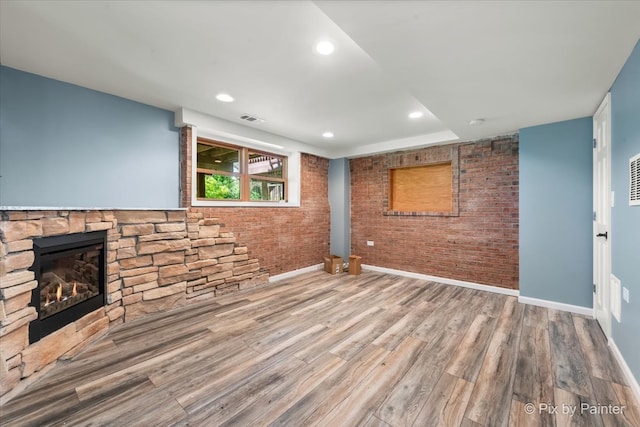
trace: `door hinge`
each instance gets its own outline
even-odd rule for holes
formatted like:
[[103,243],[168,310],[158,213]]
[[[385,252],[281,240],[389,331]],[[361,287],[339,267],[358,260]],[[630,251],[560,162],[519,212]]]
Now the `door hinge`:
[[593,285],[593,293],[596,293],[596,288],[597,290],[595,282]]
[[597,219],[597,212],[595,211],[593,211],[593,221],[596,221]]
[[595,138],[593,138],[593,148],[595,149],[597,146],[597,139]]

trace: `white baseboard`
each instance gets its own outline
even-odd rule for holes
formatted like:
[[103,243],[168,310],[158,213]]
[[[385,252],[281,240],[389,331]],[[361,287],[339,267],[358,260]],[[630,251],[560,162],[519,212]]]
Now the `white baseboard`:
[[[578,306],[552,301],[520,296],[518,290],[509,289],[488,285],[446,278],[418,273],[364,264],[362,264],[362,268],[366,270],[430,281],[484,291],[518,297],[520,303],[555,309],[588,316],[593,316],[593,309],[589,307]],[[323,269],[324,265],[322,263],[269,277],[269,283],[297,276],[305,273]]]
[[518,300],[520,303],[533,305],[548,308],[579,314],[593,317],[593,308],[573,305],[553,301],[521,296],[519,296]]
[[499,287],[452,279],[445,278],[400,270],[393,269],[364,264],[363,263],[362,268],[367,270],[396,275],[413,278],[447,284],[484,291],[515,296],[519,296],[519,291],[517,290],[502,288]]
[[640,404],[640,385],[630,369],[620,351],[617,347],[612,337],[609,340],[609,347],[611,348],[612,352],[617,360],[619,365],[625,376],[627,381],[635,396],[637,404]]
[[294,270],[277,275],[271,276],[269,278],[269,283],[272,283],[281,280],[290,278],[306,273],[315,271],[320,270],[324,268],[324,263],[314,265]]

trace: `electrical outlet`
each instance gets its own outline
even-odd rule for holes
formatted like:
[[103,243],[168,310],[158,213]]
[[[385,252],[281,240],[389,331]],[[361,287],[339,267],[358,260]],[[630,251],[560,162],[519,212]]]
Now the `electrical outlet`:
[[374,246],[374,241],[370,240],[367,241],[367,246]]
[[630,299],[630,297],[628,288],[624,287],[623,288],[623,298],[626,303],[629,303]]

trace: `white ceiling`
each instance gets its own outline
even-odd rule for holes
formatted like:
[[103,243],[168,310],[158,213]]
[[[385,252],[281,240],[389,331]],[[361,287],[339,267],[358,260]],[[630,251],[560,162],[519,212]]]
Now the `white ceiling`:
[[[492,1],[237,1],[4,1],[0,1],[0,62],[5,65],[171,110],[186,108],[300,142],[308,151],[332,157],[359,155],[459,139],[468,140],[514,132],[523,127],[592,115],[640,37],[640,2],[592,1]],[[313,51],[316,41],[329,38],[337,48],[332,56],[322,56]],[[267,120],[262,124],[249,124],[239,119],[244,112]],[[227,104],[215,100],[216,93],[229,92],[237,101]],[[408,112],[422,109],[427,115],[419,120],[409,120]],[[467,123],[474,118],[486,119],[483,126],[471,127]],[[330,141],[320,135],[329,129],[336,137]]]

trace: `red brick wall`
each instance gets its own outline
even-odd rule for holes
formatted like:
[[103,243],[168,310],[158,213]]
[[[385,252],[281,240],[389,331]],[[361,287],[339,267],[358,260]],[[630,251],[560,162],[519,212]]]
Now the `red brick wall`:
[[191,186],[192,182],[191,167],[191,163],[192,147],[190,142],[192,137],[191,127],[186,126],[180,129],[180,169],[179,167],[180,175],[180,188],[179,192],[180,200],[180,207],[187,208],[191,206]]
[[[234,233],[239,244],[249,247],[249,258],[258,258],[261,268],[268,270],[270,276],[321,263],[324,255],[329,254],[330,218],[328,195],[328,171],[329,159],[302,153],[301,158],[301,206],[297,208],[221,207],[211,208],[191,207],[190,211],[203,213],[206,218],[220,218],[227,230]],[[190,146],[185,142],[191,140],[190,129],[183,128],[181,134],[181,190],[183,207],[190,207],[191,175]]]
[[[404,167],[427,163],[443,147],[435,147],[354,159],[350,161],[351,179],[352,253],[363,256],[362,263],[378,266],[514,289],[518,289],[518,136],[514,135],[469,143],[457,144],[459,152],[459,216],[404,216],[384,215],[388,169],[402,163]],[[366,240],[374,240],[375,246],[366,246]]]

